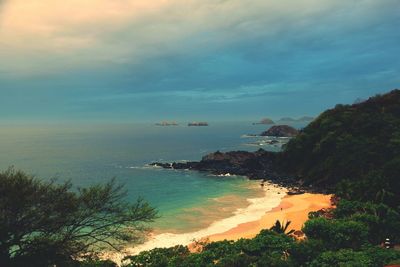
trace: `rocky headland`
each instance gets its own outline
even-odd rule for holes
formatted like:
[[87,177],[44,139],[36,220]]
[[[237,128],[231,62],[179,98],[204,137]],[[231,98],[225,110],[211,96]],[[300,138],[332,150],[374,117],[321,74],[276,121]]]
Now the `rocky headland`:
[[294,177],[283,172],[279,169],[277,163],[279,159],[280,153],[266,151],[262,149],[260,149],[254,152],[240,151],[232,151],[223,153],[219,151],[205,155],[200,161],[178,162],[168,163],[154,162],[149,165],[161,167],[166,169],[187,170],[192,170],[210,173],[216,175],[238,175],[245,176],[252,180],[267,180],[288,188],[291,195],[305,192],[305,190],[309,190],[311,188],[304,188],[299,180]]
[[284,137],[292,137],[296,136],[299,132],[298,130],[290,126],[286,125],[275,125],[268,129],[268,130],[261,133],[261,136],[265,136]]

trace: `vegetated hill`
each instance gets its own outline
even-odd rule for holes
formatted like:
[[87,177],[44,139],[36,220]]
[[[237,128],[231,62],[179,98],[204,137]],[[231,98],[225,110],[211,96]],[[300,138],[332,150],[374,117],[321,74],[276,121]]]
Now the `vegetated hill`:
[[358,188],[366,191],[379,189],[381,192],[365,192],[366,196],[374,193],[384,195],[390,198],[397,194],[398,199],[400,195],[400,90],[394,90],[386,94],[372,97],[366,101],[351,105],[338,105],[334,108],[326,111],[301,131],[297,137],[292,139],[285,147],[280,163],[285,170],[290,172],[301,178],[306,184],[327,185],[335,185],[339,182],[347,181],[349,188]]

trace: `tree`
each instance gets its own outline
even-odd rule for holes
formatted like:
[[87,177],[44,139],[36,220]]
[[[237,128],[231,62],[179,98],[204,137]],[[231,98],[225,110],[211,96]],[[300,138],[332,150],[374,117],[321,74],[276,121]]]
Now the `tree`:
[[42,181],[21,171],[17,171],[12,168],[0,174],[0,265],[5,266],[32,266],[64,265],[78,258],[97,254],[102,249],[112,249],[119,250],[125,243],[138,241],[148,229],[143,224],[153,220],[156,216],[156,210],[142,199],[138,199],[135,203],[131,204],[125,201],[126,192],[122,185],[118,185],[114,179],[103,185],[99,185],[73,190],[71,183],[67,182],[58,184],[53,181]]
[[155,267],[161,267],[176,266],[180,263],[187,257],[189,256],[190,252],[188,248],[181,245],[176,245],[178,246],[167,248],[155,248],[151,250],[147,251],[143,251],[137,255],[127,257],[123,260],[128,260],[129,262],[127,266],[132,267],[142,266]]
[[326,267],[337,266],[366,267],[370,267],[374,266],[372,262],[367,253],[361,251],[361,252],[354,251],[350,249],[345,249],[337,251],[331,251],[323,252],[320,256],[313,260],[309,266],[314,267]]
[[277,233],[281,234],[285,234],[289,235],[293,233],[296,230],[293,230],[293,229],[287,232],[289,226],[291,222],[292,221],[287,221],[285,224],[283,220],[282,224],[279,220],[276,220],[275,224],[269,229]]
[[343,199],[339,201],[339,202],[336,208],[333,212],[335,219],[345,219],[363,223],[369,227],[369,234],[368,238],[371,243],[376,245],[382,243],[385,238],[389,238],[397,243],[400,239],[400,214],[399,209],[397,210],[392,208],[387,205],[380,203],[378,204],[371,202],[351,201]]
[[367,238],[369,234],[368,226],[363,223],[355,221],[349,220],[341,220],[335,219],[329,220],[325,218],[316,218],[306,221],[306,222],[302,230],[310,240],[320,240],[326,248],[332,250],[336,250],[344,248],[358,249],[368,242]]

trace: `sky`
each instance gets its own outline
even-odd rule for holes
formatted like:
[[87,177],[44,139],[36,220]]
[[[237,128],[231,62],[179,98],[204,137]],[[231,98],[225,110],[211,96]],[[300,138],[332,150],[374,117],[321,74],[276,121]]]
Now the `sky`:
[[172,120],[182,121],[203,120],[257,120],[263,117],[278,118],[284,116],[298,117],[305,115],[315,116],[338,103],[352,103],[358,98],[362,99],[400,87],[400,0],[394,0],[199,0],[18,0],[0,0],[0,121],[126,121],[130,122]]

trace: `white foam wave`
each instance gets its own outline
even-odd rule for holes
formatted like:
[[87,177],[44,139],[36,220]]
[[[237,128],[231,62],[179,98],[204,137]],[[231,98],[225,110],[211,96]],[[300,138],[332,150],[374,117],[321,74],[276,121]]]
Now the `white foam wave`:
[[208,236],[224,232],[235,227],[240,224],[260,219],[266,212],[279,205],[279,204],[287,191],[286,189],[266,182],[264,186],[265,196],[258,198],[253,198],[247,199],[250,204],[248,207],[239,209],[235,212],[233,216],[214,222],[207,228],[192,232],[179,234],[169,233],[163,233],[153,236],[145,243],[134,248],[129,249],[129,254],[136,254],[142,251],[149,250],[158,247],[169,247],[181,244],[182,245],[187,245],[191,243],[195,240],[199,240]]

